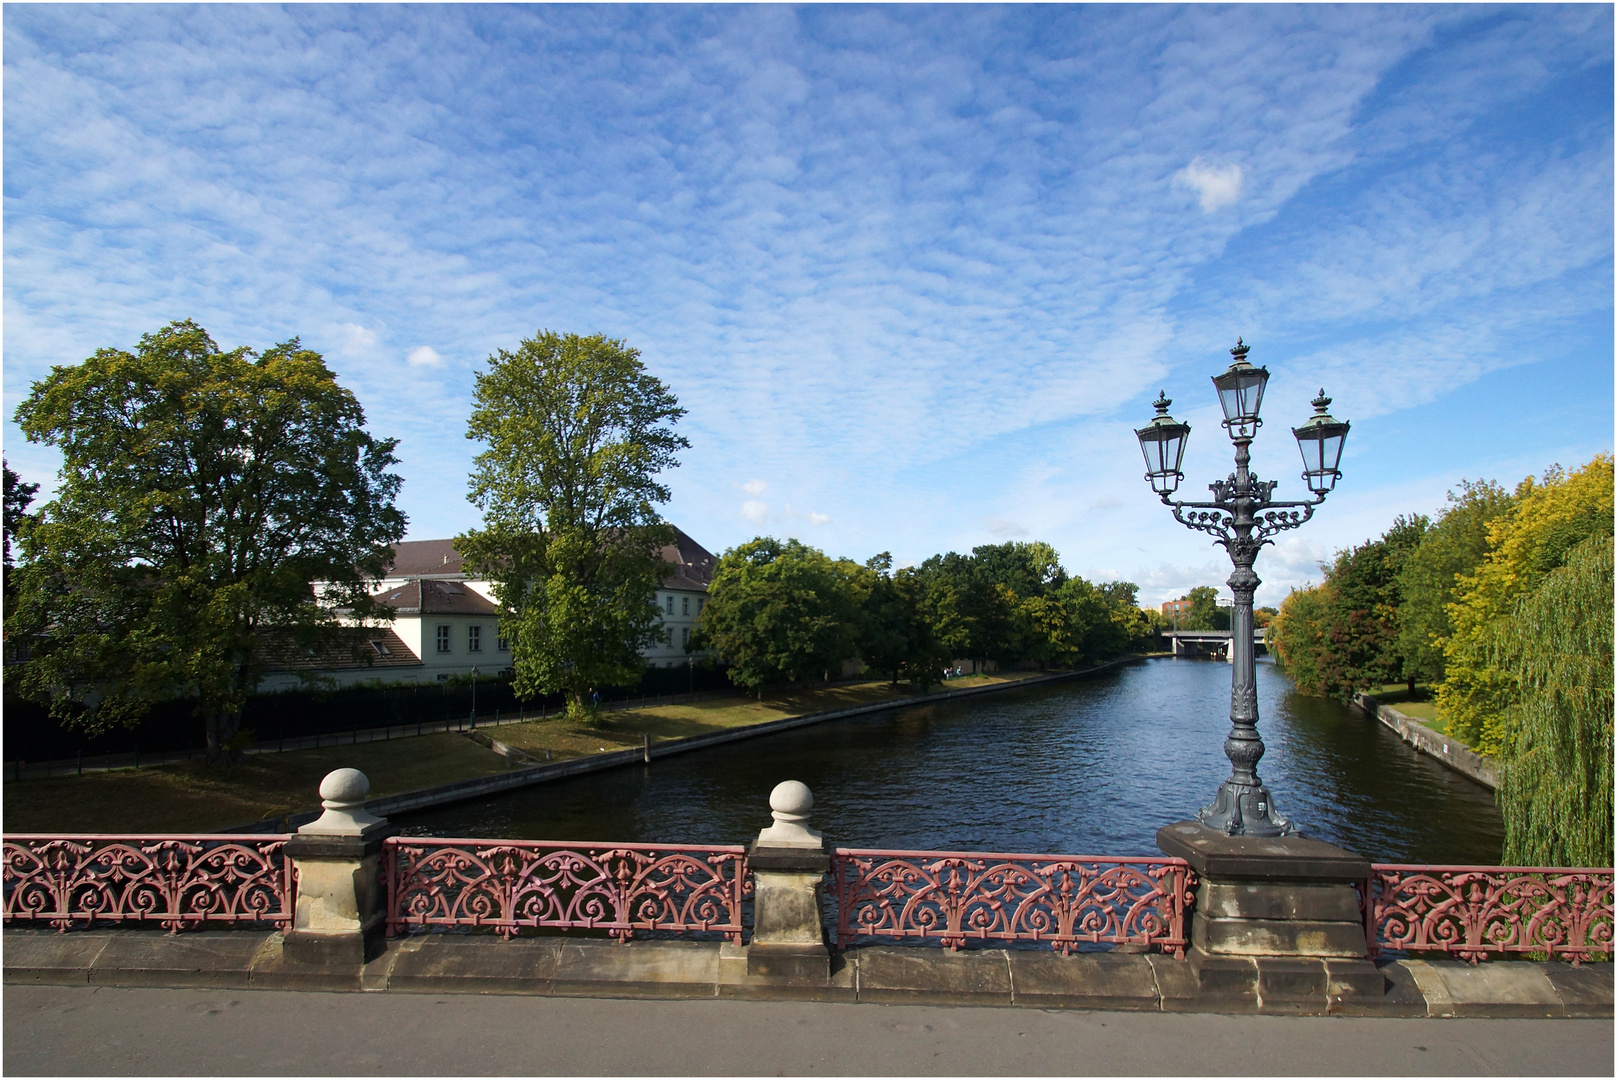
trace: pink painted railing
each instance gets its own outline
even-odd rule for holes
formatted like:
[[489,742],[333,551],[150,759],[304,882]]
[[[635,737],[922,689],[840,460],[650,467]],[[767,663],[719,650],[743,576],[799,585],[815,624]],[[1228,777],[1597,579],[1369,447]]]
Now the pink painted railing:
[[837,908],[837,942],[844,949],[858,937],[937,941],[951,949],[975,942],[1046,942],[1065,955],[1084,943],[1155,947],[1181,957],[1188,942],[1186,921],[1195,881],[1187,863],[1177,858],[1141,859],[1046,855],[839,849],[834,852],[832,870]]
[[13,834],[4,837],[4,922],[45,922],[63,932],[75,924],[156,922],[172,932],[197,926],[261,922],[284,928],[290,924],[295,904],[295,870],[281,850],[288,836],[248,835],[95,835]]
[[720,932],[735,943],[742,940],[742,900],[752,887],[743,847],[414,838],[392,837],[385,841],[385,878],[388,890],[387,934],[394,937],[414,927],[484,927],[509,938],[524,928],[601,929],[624,941],[641,931]]
[[1372,876],[1366,887],[1366,934],[1373,954],[1386,950],[1445,952],[1476,962],[1513,953],[1541,953],[1578,963],[1594,955],[1609,956],[1613,949],[1613,869],[1372,864]]

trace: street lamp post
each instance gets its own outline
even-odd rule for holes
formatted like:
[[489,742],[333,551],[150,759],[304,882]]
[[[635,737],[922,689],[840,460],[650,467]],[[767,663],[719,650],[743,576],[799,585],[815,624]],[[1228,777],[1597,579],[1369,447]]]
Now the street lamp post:
[[1211,534],[1230,556],[1234,569],[1227,583],[1233,592],[1231,730],[1223,746],[1233,772],[1220,786],[1213,802],[1199,811],[1198,818],[1207,827],[1231,836],[1289,836],[1297,827],[1277,811],[1256,770],[1265,750],[1258,732],[1253,635],[1253,598],[1260,581],[1253,569],[1258,552],[1277,533],[1306,523],[1340,477],[1337,465],[1350,424],[1331,419],[1323,389],[1314,401],[1315,415],[1293,431],[1304,459],[1304,480],[1315,498],[1307,501],[1277,501],[1272,497],[1277,481],[1260,481],[1249,469],[1249,447],[1261,422],[1259,411],[1269,372],[1246,362],[1249,348],[1239,338],[1229,370],[1213,379],[1225,417],[1223,424],[1235,447],[1235,473],[1209,486],[1214,498],[1207,502],[1183,502],[1171,498],[1183,476],[1180,468],[1189,427],[1167,415],[1171,401],[1162,393],[1154,403],[1158,415],[1136,432],[1148,467],[1146,479],[1182,525]]

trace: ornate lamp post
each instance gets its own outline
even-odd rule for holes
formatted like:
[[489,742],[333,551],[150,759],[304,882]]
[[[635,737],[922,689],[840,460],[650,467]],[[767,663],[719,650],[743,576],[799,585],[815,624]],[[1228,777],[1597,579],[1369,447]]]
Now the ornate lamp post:
[[1253,597],[1260,580],[1252,570],[1258,551],[1275,534],[1306,523],[1340,477],[1337,465],[1350,424],[1331,419],[1323,389],[1313,403],[1316,414],[1293,431],[1304,459],[1304,480],[1315,498],[1308,501],[1278,501],[1272,498],[1277,481],[1260,481],[1249,469],[1249,447],[1261,422],[1259,411],[1269,372],[1246,362],[1249,349],[1239,338],[1229,370],[1212,378],[1226,419],[1222,422],[1235,446],[1235,473],[1209,486],[1214,498],[1208,502],[1175,501],[1172,497],[1183,477],[1180,468],[1189,427],[1167,415],[1171,401],[1162,393],[1154,404],[1158,415],[1136,432],[1147,464],[1147,479],[1181,524],[1213,535],[1229,555],[1235,568],[1227,583],[1233,592],[1231,729],[1223,748],[1232,765],[1232,776],[1221,784],[1214,800],[1197,815],[1205,826],[1231,836],[1288,836],[1296,826],[1278,812],[1255,770],[1265,750],[1257,729],[1253,627]]

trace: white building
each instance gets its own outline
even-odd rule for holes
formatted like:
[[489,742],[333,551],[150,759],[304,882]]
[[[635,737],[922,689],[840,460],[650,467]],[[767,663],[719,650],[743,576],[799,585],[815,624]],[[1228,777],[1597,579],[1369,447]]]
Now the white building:
[[[451,539],[399,542],[394,549],[394,560],[373,595],[395,613],[393,619],[381,627],[354,627],[354,642],[344,647],[299,654],[288,648],[279,649],[258,689],[264,692],[304,686],[297,672],[313,672],[340,687],[377,679],[388,683],[437,682],[453,675],[494,674],[512,666],[509,644],[499,631],[499,613],[491,580],[469,577]],[[714,556],[677,528],[675,542],[662,549],[663,559],[675,568],[654,597],[662,616],[662,639],[642,652],[652,667],[682,666],[706,653],[691,653],[687,647],[705,600],[716,560]]]

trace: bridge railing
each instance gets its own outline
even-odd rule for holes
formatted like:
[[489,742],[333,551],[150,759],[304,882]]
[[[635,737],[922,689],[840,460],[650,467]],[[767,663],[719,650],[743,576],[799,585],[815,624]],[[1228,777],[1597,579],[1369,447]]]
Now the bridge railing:
[[896,942],[936,942],[954,951],[969,943],[1046,943],[1065,955],[1083,947],[1128,945],[1160,949],[1181,957],[1188,942],[1188,913],[1193,899],[1194,877],[1185,861],[1173,858],[1139,859],[1078,856],[837,848],[832,857],[833,890],[836,901],[836,941],[844,949],[861,937]]
[[1593,868],[1509,867],[1447,865],[1372,864],[1372,874],[1361,890],[1366,918],[1366,937],[1374,956],[1390,951],[1444,953],[1475,962],[1517,954],[1540,955],[1577,962],[1592,958],[1610,959],[1613,948],[1613,869]]
[[389,837],[384,844],[384,874],[387,892],[387,934],[390,938],[419,928],[446,927],[486,928],[507,939],[525,929],[604,930],[623,941],[643,932],[718,933],[737,943],[743,938],[743,902],[752,885],[744,848],[737,846],[697,846]]
[[80,926],[155,923],[171,931],[253,923],[284,929],[290,925],[295,907],[296,879],[294,862],[282,850],[289,837],[268,835],[211,835],[9,834],[4,837],[4,922],[43,922],[61,931]]
[[[1184,955],[1197,882],[1187,863],[1177,859],[836,848],[829,870],[835,944],[844,950],[862,941],[943,945],[1046,945],[1061,952],[1121,946]],[[594,843],[388,837],[380,868],[390,937],[431,928],[485,929],[507,939],[526,930],[599,930],[624,940],[646,932],[720,936],[739,943],[749,933],[753,873],[742,846]],[[12,834],[4,837],[4,920],[7,925],[37,924],[63,931],[100,925],[153,925],[172,932],[254,925],[287,931],[292,923],[298,893],[297,863],[283,851],[291,836],[200,834]],[[1360,886],[1371,955],[1437,953],[1475,962],[1517,956],[1582,962],[1613,957],[1613,870],[1581,868],[1373,864],[1371,878]]]

